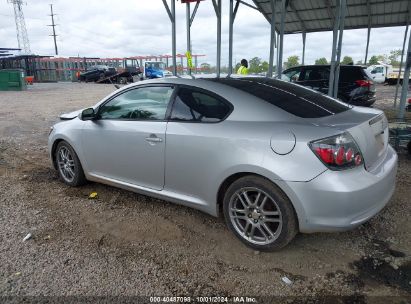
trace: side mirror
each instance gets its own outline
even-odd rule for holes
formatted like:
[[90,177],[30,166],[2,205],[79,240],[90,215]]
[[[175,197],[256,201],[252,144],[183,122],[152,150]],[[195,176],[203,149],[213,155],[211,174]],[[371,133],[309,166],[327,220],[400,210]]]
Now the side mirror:
[[82,121],[88,120],[92,120],[96,118],[96,113],[95,113],[93,108],[88,108],[84,110],[83,110],[80,117]]
[[376,74],[376,71],[374,70],[370,72],[372,73],[370,74]]

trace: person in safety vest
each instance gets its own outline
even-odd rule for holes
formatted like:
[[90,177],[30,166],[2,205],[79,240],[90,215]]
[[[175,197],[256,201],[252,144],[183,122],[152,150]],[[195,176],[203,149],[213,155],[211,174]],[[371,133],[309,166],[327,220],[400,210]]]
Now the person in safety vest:
[[248,75],[248,61],[246,59],[242,59],[241,61],[241,65],[237,71],[237,74],[244,75]]

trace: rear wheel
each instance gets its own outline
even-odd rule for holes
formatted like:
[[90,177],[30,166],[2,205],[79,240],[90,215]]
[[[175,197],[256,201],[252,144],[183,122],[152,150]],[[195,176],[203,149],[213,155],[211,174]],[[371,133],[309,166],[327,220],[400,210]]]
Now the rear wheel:
[[269,181],[263,178],[255,176],[247,176],[237,180],[230,186],[225,194],[223,208],[226,222],[231,231],[245,244],[254,249],[264,251],[270,251],[282,248],[288,244],[294,237],[298,230],[296,217],[291,203],[284,193],[275,185]]
[[85,184],[86,180],[83,169],[77,155],[72,147],[67,143],[67,142],[63,141],[58,144],[55,154],[55,159],[57,166],[60,178],[68,185],[73,186],[79,186]]

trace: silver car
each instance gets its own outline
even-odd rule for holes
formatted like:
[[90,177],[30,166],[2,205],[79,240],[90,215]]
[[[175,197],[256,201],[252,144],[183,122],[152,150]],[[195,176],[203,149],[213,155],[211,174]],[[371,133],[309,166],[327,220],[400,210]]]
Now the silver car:
[[358,226],[379,212],[389,201],[394,191],[398,156],[388,143],[388,130],[386,116],[379,110],[351,106],[306,88],[282,81],[265,78],[228,78],[194,79],[168,78],[142,82],[126,86],[114,92],[91,108],[63,115],[60,122],[54,125],[49,136],[49,152],[54,166],[65,183],[71,186],[80,186],[88,180],[115,186],[198,209],[214,216],[223,214],[229,228],[245,244],[257,250],[277,250],[289,243],[298,232],[308,233],[346,230]]

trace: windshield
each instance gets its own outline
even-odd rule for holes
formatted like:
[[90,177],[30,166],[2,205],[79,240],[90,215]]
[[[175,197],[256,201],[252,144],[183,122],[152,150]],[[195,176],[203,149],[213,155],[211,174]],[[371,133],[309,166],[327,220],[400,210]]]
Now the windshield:
[[145,67],[150,69],[161,70],[165,69],[165,64],[162,62],[146,62],[145,65]]

